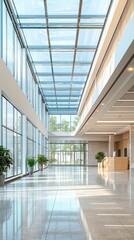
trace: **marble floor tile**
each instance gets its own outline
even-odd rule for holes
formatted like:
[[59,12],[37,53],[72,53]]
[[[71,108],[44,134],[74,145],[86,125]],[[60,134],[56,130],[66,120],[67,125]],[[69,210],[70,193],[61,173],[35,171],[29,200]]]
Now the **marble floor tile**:
[[56,167],[52,166],[43,171],[34,173],[32,177],[28,176],[7,184],[2,188],[0,186],[0,240],[69,240],[134,240],[134,172],[125,171],[105,172],[96,168],[82,167]]

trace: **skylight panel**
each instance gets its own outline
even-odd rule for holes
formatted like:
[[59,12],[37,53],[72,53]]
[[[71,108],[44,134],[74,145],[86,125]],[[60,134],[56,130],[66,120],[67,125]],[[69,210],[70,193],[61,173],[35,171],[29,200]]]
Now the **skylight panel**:
[[31,51],[31,54],[33,61],[50,61],[50,55],[49,51],[38,51],[34,50],[36,51]]
[[72,52],[65,52],[67,53],[61,52],[52,52],[52,60],[55,61],[72,61],[73,63],[74,54],[73,50]]
[[76,33],[76,29],[69,29],[71,30],[65,29],[50,29],[50,40],[52,48],[54,46],[70,46],[68,45],[74,46],[75,44]]
[[94,56],[94,52],[86,52],[88,51],[78,52],[77,50],[76,55],[76,61],[90,62],[92,61]]
[[87,0],[83,0],[82,7],[82,13],[80,14],[91,15],[106,15],[110,2],[110,0],[89,0],[91,1]]
[[79,33],[78,46],[80,45],[81,46],[85,45],[90,47],[91,45],[91,47],[94,46],[96,47],[98,43],[99,38],[101,33],[101,29],[80,29]]
[[48,46],[48,40],[47,33],[46,29],[25,29],[23,30],[26,38],[27,43],[30,47],[32,45],[33,47],[34,45],[36,50],[36,45],[37,46],[44,46],[44,45]]
[[47,3],[48,15],[71,15],[78,14],[79,4],[79,0],[66,0],[62,1],[64,0],[59,0],[55,2],[55,0],[48,0]]
[[24,1],[20,0],[22,1],[18,0],[13,0],[10,2],[13,2],[15,4],[17,11],[19,15],[38,15],[38,14],[42,15],[43,14],[44,16],[44,5],[43,0],[22,0]]

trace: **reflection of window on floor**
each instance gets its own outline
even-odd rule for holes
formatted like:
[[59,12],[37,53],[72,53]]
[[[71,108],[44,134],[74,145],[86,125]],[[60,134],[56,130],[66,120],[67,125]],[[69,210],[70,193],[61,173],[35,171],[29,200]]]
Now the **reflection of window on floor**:
[[124,157],[127,157],[127,148],[124,148]]
[[118,157],[122,156],[121,155],[121,149],[118,149]]

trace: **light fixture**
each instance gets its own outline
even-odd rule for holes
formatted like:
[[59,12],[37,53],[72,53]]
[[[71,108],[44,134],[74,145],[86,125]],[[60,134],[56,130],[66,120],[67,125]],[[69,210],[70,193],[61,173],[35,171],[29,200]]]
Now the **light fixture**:
[[97,121],[97,123],[134,123],[134,121],[128,121],[122,120],[124,121],[118,120],[120,121]]
[[134,67],[128,67],[127,70],[131,72],[132,71],[134,71]]
[[134,99],[130,100],[132,99],[127,99],[123,100],[121,99],[117,101],[120,102],[133,102],[134,100]]
[[104,106],[104,103],[102,101],[101,105]]
[[128,111],[130,110],[126,111],[127,110],[123,111],[115,111],[109,110],[108,113],[117,113],[115,114],[121,113],[125,113],[123,112],[128,113],[134,113],[134,111]]
[[[126,107],[126,106],[112,106],[112,108],[122,108]],[[134,107],[134,106],[129,106],[128,105],[127,108],[132,107],[130,108]]]
[[85,134],[98,134],[96,135],[103,134],[109,134],[107,135],[112,134],[117,134],[114,132],[85,132]]

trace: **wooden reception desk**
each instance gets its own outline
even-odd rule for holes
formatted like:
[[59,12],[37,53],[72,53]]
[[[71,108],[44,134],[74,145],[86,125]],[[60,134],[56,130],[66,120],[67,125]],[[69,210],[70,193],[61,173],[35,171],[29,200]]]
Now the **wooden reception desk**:
[[106,168],[108,170],[127,170],[128,168],[128,157],[106,157],[104,161],[104,168]]

